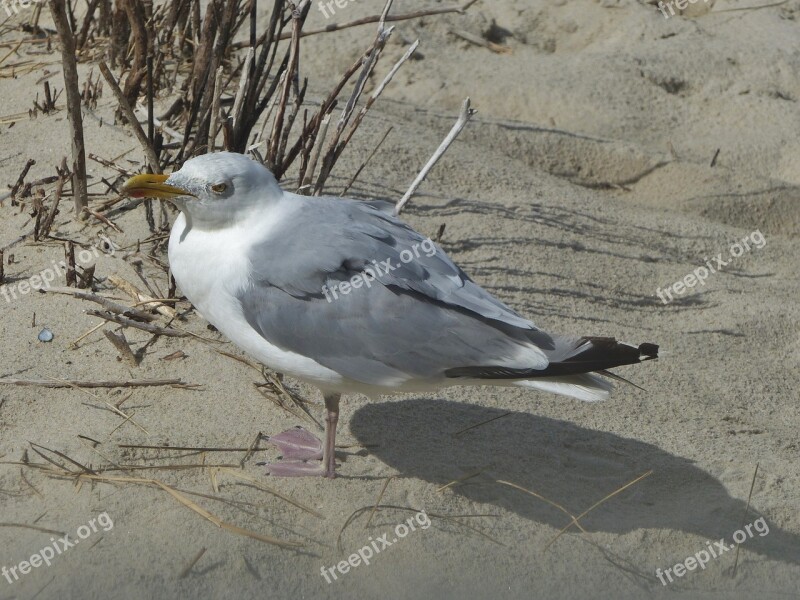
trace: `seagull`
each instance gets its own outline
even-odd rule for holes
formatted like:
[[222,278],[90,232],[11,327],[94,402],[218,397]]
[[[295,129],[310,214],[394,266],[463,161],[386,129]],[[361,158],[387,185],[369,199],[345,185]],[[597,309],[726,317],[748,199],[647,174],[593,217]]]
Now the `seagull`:
[[614,385],[607,378],[622,380],[607,369],[658,358],[658,345],[646,343],[635,346],[608,337],[564,336],[547,333],[479,286],[433,242],[393,215],[391,203],[331,197],[304,196],[282,190],[272,173],[260,163],[240,153],[218,152],[192,158],[171,175],[145,174],[134,176],[122,188],[129,197],[169,199],[180,211],[171,230],[168,249],[169,264],[177,285],[199,313],[236,345],[271,369],[319,387],[326,406],[325,443],[300,426],[268,438],[282,453],[282,460],[266,465],[269,476],[335,476],[335,439],[341,395],[358,393],[373,397],[387,394],[434,391],[451,386],[522,386],[592,402],[607,399]]

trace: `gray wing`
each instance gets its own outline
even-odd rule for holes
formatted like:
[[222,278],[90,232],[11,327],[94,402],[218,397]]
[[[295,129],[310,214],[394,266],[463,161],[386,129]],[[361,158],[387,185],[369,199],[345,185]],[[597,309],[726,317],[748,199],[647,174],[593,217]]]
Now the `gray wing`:
[[[438,246],[383,210],[379,204],[338,199],[296,197],[303,205],[300,216],[251,250],[252,284],[239,295],[247,321],[269,341],[282,348],[309,357],[351,379],[380,386],[409,378],[440,378],[447,369],[477,365],[494,365],[512,368],[544,369],[549,363],[540,346],[553,347],[549,336],[473,282]],[[362,286],[342,294],[341,282],[350,282],[355,275],[362,280]],[[378,275],[367,284],[370,270]]]

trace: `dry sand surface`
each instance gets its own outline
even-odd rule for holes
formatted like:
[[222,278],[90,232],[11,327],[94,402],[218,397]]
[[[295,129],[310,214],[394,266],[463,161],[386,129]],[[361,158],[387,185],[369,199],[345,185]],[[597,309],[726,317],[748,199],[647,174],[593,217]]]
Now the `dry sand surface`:
[[[0,386],[0,568],[15,568],[64,533],[80,543],[15,581],[0,577],[0,598],[565,598],[797,598],[800,592],[800,442],[797,237],[800,227],[800,1],[718,0],[709,14],[666,18],[653,5],[633,0],[479,0],[465,15],[451,14],[398,23],[378,74],[383,74],[416,38],[422,40],[418,57],[405,65],[365,122],[329,180],[328,191],[337,194],[391,124],[393,131],[350,193],[396,201],[443,138],[467,95],[479,112],[403,213],[410,224],[428,236],[446,224],[442,246],[476,281],[547,330],[661,344],[660,360],[617,371],[647,391],[622,385],[608,402],[593,404],[517,389],[476,388],[384,398],[346,397],[340,423],[340,477],[334,480],[270,478],[257,463],[276,456],[265,445],[238,470],[244,452],[159,451],[121,448],[120,444],[247,448],[258,432],[271,433],[309,422],[278,407],[253,386],[265,380],[258,371],[215,350],[244,356],[192,312],[177,326],[211,340],[160,337],[148,345],[138,368],[127,364],[99,330],[71,348],[71,343],[100,321],[84,312],[98,307],[65,295],[20,292],[19,285],[63,258],[61,242],[24,240],[5,251],[5,285],[18,297],[0,301],[0,377],[55,380],[180,379],[201,388],[58,389]],[[143,287],[137,268],[166,295],[166,273],[135,246],[150,235],[141,204],[126,201],[109,213],[123,234],[93,219],[77,226],[65,202],[52,234],[94,243],[103,232],[119,247],[112,255],[90,256],[101,282],[115,274]],[[51,175],[71,146],[65,110],[11,123],[0,117],[0,175],[4,195],[30,157],[37,159],[29,179]],[[215,497],[186,496],[227,523],[304,547],[284,549],[217,527],[161,488],[133,483],[60,480],[19,462],[45,463],[31,443],[57,451],[88,467],[123,465],[106,477],[153,478],[173,488]],[[374,24],[305,40],[301,74],[310,78],[309,101],[318,101],[374,35]],[[137,171],[142,165],[142,149],[124,127],[112,125],[115,101],[107,90],[96,111],[85,115],[87,150]],[[0,79],[4,116],[31,109],[44,69],[59,71],[50,84],[62,89],[59,54],[24,44],[11,59],[47,62],[32,73]],[[741,545],[663,584],[656,575],[724,540],[732,549],[734,532],[756,522]],[[0,209],[0,249],[31,229],[30,204],[13,207],[7,198]],[[656,295],[720,255],[729,265],[666,304]],[[321,573],[385,535],[394,543],[329,584]],[[379,0],[345,2],[330,21],[342,22],[381,12]],[[233,472],[211,468],[130,470],[125,465],[234,464]],[[323,416],[317,390],[287,378],[288,389],[314,401],[310,414]],[[431,519],[401,539],[396,528],[421,509]],[[490,34],[497,52],[451,33]],[[134,352],[152,340],[147,332],[125,329]],[[3,34],[0,56],[28,34],[18,30]],[[90,184],[116,173],[92,161]],[[441,4],[397,0],[397,13]],[[391,476],[380,503],[401,508],[368,513]],[[315,7],[308,27],[329,23]],[[50,344],[36,339],[43,326],[55,334]],[[109,284],[100,293],[131,302]],[[644,474],[650,474],[597,506],[605,497]],[[588,510],[578,523],[549,545],[558,532]],[[748,238],[751,249],[740,252],[732,243]],[[79,467],[52,453],[51,458],[77,472]],[[127,421],[108,407],[121,402]]]

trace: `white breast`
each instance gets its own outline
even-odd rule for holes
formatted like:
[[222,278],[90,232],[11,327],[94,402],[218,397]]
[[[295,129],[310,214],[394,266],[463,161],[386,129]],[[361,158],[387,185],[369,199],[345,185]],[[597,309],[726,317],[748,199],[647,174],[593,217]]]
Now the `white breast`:
[[247,227],[237,226],[207,232],[193,227],[187,231],[187,223],[183,212],[178,216],[172,229],[169,244],[169,262],[174,277],[181,290],[203,316],[234,343],[270,368],[313,383],[324,389],[336,390],[341,386],[342,376],[307,357],[280,349],[267,341],[249,325],[244,317],[237,295],[250,284],[248,250],[254,242],[264,240],[271,229],[280,225],[281,216],[274,213],[247,221]]

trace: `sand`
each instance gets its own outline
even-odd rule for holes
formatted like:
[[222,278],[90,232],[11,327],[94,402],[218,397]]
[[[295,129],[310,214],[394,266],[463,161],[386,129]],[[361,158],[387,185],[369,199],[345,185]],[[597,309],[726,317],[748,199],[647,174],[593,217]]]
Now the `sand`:
[[[61,243],[20,242],[5,252],[5,277],[18,297],[0,301],[0,377],[59,380],[178,379],[201,388],[57,389],[0,385],[0,566],[15,567],[62,536],[11,524],[65,532],[80,543],[10,583],[0,575],[0,598],[568,598],[797,598],[800,575],[800,475],[797,390],[800,364],[797,252],[800,176],[800,0],[748,11],[763,2],[719,0],[707,15],[664,17],[654,5],[632,0],[481,0],[466,13],[399,23],[378,73],[384,73],[414,39],[421,39],[420,58],[408,62],[370,114],[329,181],[328,191],[338,193],[391,124],[395,129],[351,190],[354,197],[397,200],[447,132],[467,95],[479,112],[409,204],[404,218],[427,236],[446,224],[441,246],[479,283],[547,330],[661,344],[660,360],[617,370],[646,391],[623,385],[607,403],[588,404],[542,393],[486,387],[382,398],[346,397],[340,423],[340,477],[334,480],[270,478],[257,463],[276,457],[262,449],[244,463],[245,481],[213,468],[111,471],[104,474],[156,479],[172,487],[227,499],[190,498],[219,518],[248,530],[305,545],[296,551],[225,531],[153,486],[57,479],[17,462],[44,463],[30,443],[63,453],[84,466],[239,464],[246,452],[158,451],[120,448],[120,444],[247,448],[255,437],[309,422],[278,407],[253,386],[264,381],[258,371],[215,350],[244,356],[193,312],[177,325],[212,341],[161,337],[147,347],[139,367],[126,363],[99,330],[72,348],[70,344],[100,321],[84,312],[97,306],[60,294],[21,293],[20,285],[64,258]],[[166,295],[168,284],[163,270],[135,250],[150,235],[142,206],[125,202],[109,213],[123,234],[93,220],[76,225],[66,200],[53,234],[95,243],[103,232],[119,247],[112,254],[90,253],[99,279],[116,274],[142,287],[137,268]],[[11,186],[29,157],[37,159],[30,178],[49,176],[71,145],[64,110],[0,125],[0,179]],[[373,35],[373,25],[305,40],[303,72],[317,101]],[[144,157],[129,131],[112,124],[115,104],[108,91],[86,124],[87,150],[136,171]],[[49,63],[30,74],[0,80],[4,115],[28,112],[45,69],[59,72],[49,83],[61,89],[59,57],[21,48],[17,57]],[[7,198],[1,207],[0,248],[31,229],[30,207],[13,207]],[[719,256],[729,264],[682,294],[672,286]],[[365,0],[338,7],[333,22],[379,13],[382,2]],[[492,26],[501,54],[451,34],[453,29],[480,35]],[[323,414],[317,390],[287,378],[286,387],[309,400],[314,418]],[[366,546],[374,549],[368,564],[326,572]],[[741,546],[705,560],[720,539],[728,548],[741,528]],[[124,331],[135,352],[151,340],[149,333]],[[115,173],[90,161],[92,183]],[[264,485],[314,510],[318,517],[264,490]],[[398,2],[398,13],[431,6],[431,2]],[[389,477],[381,503],[408,508],[370,511]],[[572,519],[591,509],[575,526],[550,543]],[[55,334],[48,344],[36,339],[44,326]],[[122,400],[128,422],[108,408]],[[329,22],[315,9],[309,27]],[[2,37],[4,43],[24,37],[18,30]],[[102,293],[131,302],[109,286]],[[596,507],[607,495],[646,475]],[[336,538],[352,513],[358,517]],[[93,206],[115,196],[92,197]]]

